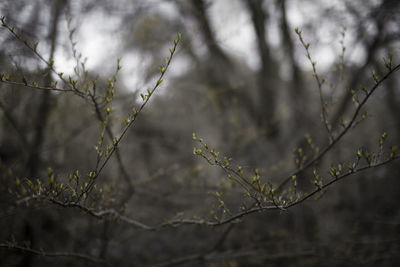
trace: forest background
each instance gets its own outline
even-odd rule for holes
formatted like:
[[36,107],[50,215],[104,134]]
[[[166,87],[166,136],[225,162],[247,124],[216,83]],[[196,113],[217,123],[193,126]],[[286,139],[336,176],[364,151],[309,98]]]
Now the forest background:
[[265,266],[395,266],[400,263],[399,158],[396,147],[400,142],[400,58],[400,2],[395,0],[296,1],[226,0],[105,1],[45,0],[29,1],[1,1],[0,59],[0,266],[11,266]]

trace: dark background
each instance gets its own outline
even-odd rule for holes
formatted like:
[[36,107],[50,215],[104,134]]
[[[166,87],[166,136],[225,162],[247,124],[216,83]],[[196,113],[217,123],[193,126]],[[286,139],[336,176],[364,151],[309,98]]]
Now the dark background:
[[[321,106],[317,84],[294,27],[301,29],[320,76],[327,80],[321,90],[326,103],[328,119],[334,133],[341,132],[340,118],[349,120],[355,109],[349,89],[357,90],[361,84],[370,89],[373,85],[372,70],[381,78],[386,72],[383,59],[391,52],[394,62],[399,62],[400,18],[400,2],[395,0],[308,1],[263,1],[252,0],[232,1],[145,1],[129,0],[109,1],[19,0],[0,2],[0,14],[31,42],[39,41],[38,51],[47,59],[53,56],[56,68],[74,77],[73,67],[78,56],[73,57],[65,15],[70,18],[78,51],[87,51],[88,80],[97,79],[99,93],[105,91],[107,80],[113,75],[117,57],[122,56],[122,69],[117,82],[110,126],[117,136],[121,131],[124,117],[141,101],[139,95],[154,84],[177,32],[183,36],[164,81],[119,146],[119,161],[114,155],[97,181],[105,194],[96,199],[94,209],[113,208],[145,224],[156,225],[179,216],[208,218],[213,206],[219,206],[214,192],[222,192],[231,212],[238,212],[246,193],[227,179],[225,173],[193,154],[193,131],[221,154],[231,158],[248,173],[260,167],[263,179],[278,184],[296,168],[292,150],[299,146],[310,159],[313,154],[304,135],[309,134],[316,146],[325,147],[329,141],[327,132],[320,118]],[[80,253],[103,259],[116,266],[179,265],[198,266],[397,266],[400,262],[400,214],[399,210],[400,166],[396,161],[351,176],[335,184],[318,200],[311,199],[286,211],[268,211],[246,216],[236,223],[214,227],[187,225],[147,231],[117,220],[95,218],[76,208],[67,208],[44,201],[16,204],[18,200],[30,195],[14,188],[16,179],[40,180],[46,184],[49,166],[61,180],[76,170],[86,173],[93,169],[97,158],[93,146],[97,143],[101,129],[98,118],[88,101],[70,93],[46,92],[2,82],[0,86],[0,244],[17,243],[22,249],[0,247],[0,266],[97,266],[102,265],[74,257],[49,257],[36,255],[22,248],[31,248],[39,251]],[[316,166],[323,177],[329,177],[329,167],[354,160],[359,149],[377,151],[382,133],[388,132],[384,148],[400,143],[400,75],[396,71],[376,92],[362,110],[366,117],[345,135]],[[11,80],[21,83],[21,76],[47,87],[57,79],[35,55],[3,27],[0,31],[0,72],[11,74]],[[310,173],[299,176],[300,190],[310,191]]]

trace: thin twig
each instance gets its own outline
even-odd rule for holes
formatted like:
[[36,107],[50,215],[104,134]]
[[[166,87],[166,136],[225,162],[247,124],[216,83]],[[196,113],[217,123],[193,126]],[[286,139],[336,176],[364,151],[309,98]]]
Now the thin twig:
[[94,185],[96,179],[101,173],[116,150],[119,144],[133,124],[137,119],[140,115],[141,112],[144,108],[150,99],[153,94],[157,89],[160,85],[169,67],[173,57],[175,53],[180,40],[181,36],[182,35],[178,34],[178,38],[174,41],[174,45],[172,49],[170,49],[170,55],[166,63],[165,67],[163,67],[161,72],[153,88],[148,91],[148,96],[143,99],[143,102],[139,108],[135,113],[130,116],[129,121],[124,128],[121,133],[119,137],[113,140],[113,145],[111,150],[108,154],[103,162],[100,166],[96,168],[94,176],[87,187],[82,193],[81,196],[82,196],[90,191]]
[[311,55],[309,51],[310,44],[309,43],[305,43],[302,37],[301,32],[297,27],[295,31],[298,35],[299,39],[301,43],[304,47],[306,51],[306,56],[312,66],[314,76],[318,86],[320,100],[321,106],[321,113],[324,125],[326,129],[329,136],[329,141],[332,142],[334,138],[332,134],[331,128],[330,126],[327,118],[328,114],[326,105],[323,96],[322,88],[323,84],[325,81],[320,78],[316,70],[316,62],[312,60]]
[[288,176],[282,181],[278,187],[278,190],[282,189],[292,178],[294,176],[296,176],[305,170],[313,165],[323,157],[327,152],[331,150],[352,127],[355,122],[358,115],[361,109],[365,104],[370,97],[381,84],[392,74],[396,71],[400,69],[400,63],[387,73],[378,81],[376,83],[368,92],[364,99],[360,103],[356,109],[350,121],[346,127],[342,131],[339,135],[332,140],[332,142],[323,149],[322,149],[320,153],[313,158],[306,164]]
[[275,203],[274,205],[266,206],[258,205],[235,214],[223,220],[215,221],[209,221],[201,219],[177,219],[164,222],[154,226],[148,225],[123,215],[114,209],[110,209],[98,211],[94,210],[75,202],[67,202],[65,203],[51,198],[47,196],[30,196],[17,201],[17,204],[37,199],[43,199],[65,208],[76,208],[90,215],[99,219],[110,218],[118,220],[140,229],[154,231],[169,227],[175,227],[183,225],[202,225],[212,227],[214,227],[237,222],[242,218],[248,215],[262,211],[273,210],[287,210],[302,203],[336,183],[347,177],[366,170],[376,168],[387,164],[392,161],[400,159],[400,155],[394,156],[384,161],[374,165],[367,165],[353,170],[338,176],[326,183],[316,188],[315,190],[296,201],[290,202],[286,204],[281,204]]
[[48,87],[44,86],[34,85],[26,83],[23,83],[5,80],[5,78],[1,79],[0,78],[0,82],[6,83],[7,84],[31,88],[46,91],[66,92],[71,92],[75,94],[81,94],[82,96],[82,93],[78,93],[74,90],[66,88],[52,87]]

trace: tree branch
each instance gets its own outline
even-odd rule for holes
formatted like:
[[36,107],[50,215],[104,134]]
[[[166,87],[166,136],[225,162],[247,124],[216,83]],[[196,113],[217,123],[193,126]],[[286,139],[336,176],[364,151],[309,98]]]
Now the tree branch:
[[10,242],[11,243],[3,244],[5,243],[0,243],[0,248],[19,251],[19,252],[28,253],[38,256],[49,257],[62,257],[75,258],[90,262],[107,266],[112,266],[107,261],[94,257],[85,254],[69,252],[46,252],[42,250],[33,249],[28,247],[24,247]]
[[354,125],[357,117],[361,109],[366,103],[370,97],[380,85],[394,73],[400,69],[400,63],[394,67],[388,72],[378,81],[376,83],[367,93],[364,99],[360,102],[347,126],[343,129],[341,133],[333,139],[329,145],[328,145],[318,154],[306,164],[302,167],[295,171],[282,181],[280,185],[278,186],[278,190],[282,189],[293,177],[298,175],[306,169],[312,166],[318,161],[329,151],[339,142],[342,138]]

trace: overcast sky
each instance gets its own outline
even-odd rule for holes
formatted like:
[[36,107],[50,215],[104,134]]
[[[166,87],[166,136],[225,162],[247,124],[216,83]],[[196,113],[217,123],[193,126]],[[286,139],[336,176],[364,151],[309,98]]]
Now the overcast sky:
[[[118,40],[122,38],[121,31],[117,30],[119,22],[117,18],[103,14],[99,11],[89,13],[76,25],[78,34],[75,38],[78,42],[78,48],[87,59],[87,66],[89,70],[95,68],[101,72],[109,70],[102,68],[102,64],[116,62],[117,57],[123,56],[122,62],[123,68],[121,75],[124,84],[132,90],[145,86],[142,82],[140,70],[147,59],[136,53],[121,55],[121,44]],[[207,11],[220,46],[232,55],[243,60],[252,68],[257,68],[259,63],[254,32],[251,23],[249,12],[243,12],[244,6],[241,0],[214,0]],[[318,34],[319,38],[317,46],[312,43],[311,50],[314,58],[318,63],[318,68],[323,69],[330,65],[338,56],[340,51],[339,40],[341,25],[335,25],[337,36],[331,36],[331,30],[321,28]],[[304,13],[308,15],[308,20],[318,16],[318,6],[306,1],[288,1],[288,18],[292,28],[301,27],[304,22]],[[59,49],[56,55],[56,68],[66,73],[72,73],[74,62],[71,58],[70,51]],[[179,15],[171,1],[149,1],[148,6],[171,17]],[[175,57],[174,66],[170,70],[170,75],[178,74],[185,70],[185,60]],[[272,25],[272,29],[267,33],[269,41],[275,45],[279,45],[278,25]],[[200,54],[205,48],[200,35],[193,41]],[[326,4],[341,8],[341,2],[336,0],[326,1]],[[305,58],[301,62],[301,66],[307,69],[311,67]],[[304,33],[310,35],[316,36],[314,33]],[[72,18],[73,24],[78,22]],[[168,57],[168,50],[164,54]]]

